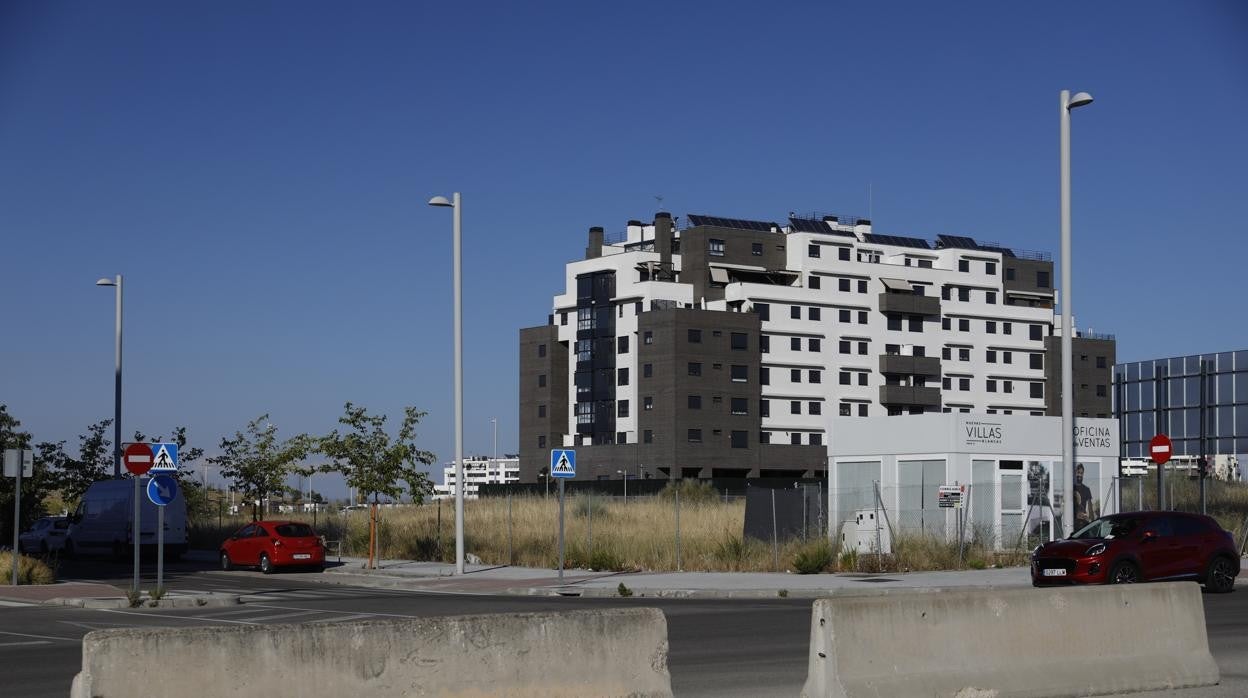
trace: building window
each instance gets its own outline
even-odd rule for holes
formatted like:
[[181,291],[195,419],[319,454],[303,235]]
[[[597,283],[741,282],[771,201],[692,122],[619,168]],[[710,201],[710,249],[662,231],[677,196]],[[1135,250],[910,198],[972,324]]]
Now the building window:
[[923,321],[921,316],[910,316],[908,319],[908,331],[913,332],[923,332]]
[[700,329],[689,329],[687,332],[687,338],[689,343],[701,343],[702,339],[702,333]]
[[568,315],[567,311],[560,311],[560,322],[561,326],[566,326],[568,323]]
[[951,360],[951,355],[952,351],[951,347],[946,346],[942,348],[942,359],[948,361],[946,360]]
[[791,337],[790,339],[791,351],[801,351],[801,339],[798,337]]
[[864,341],[858,343],[858,355],[868,355],[868,343]]
[[1102,384],[1098,384],[1096,387],[1096,396],[1101,397],[1107,397],[1106,386]]
[[851,291],[851,280],[846,278],[842,278],[838,280],[838,291],[849,292]]
[[688,442],[693,443],[702,443],[702,429],[688,429],[687,436]]
[[616,444],[627,444],[627,432],[616,432]]
[[959,391],[970,391],[970,377],[965,377],[963,378],[959,378]]
[[1030,356],[1030,368],[1034,370],[1042,370],[1044,367],[1044,355],[1039,353],[1032,353]]
[[1096,368],[1101,369],[1107,368],[1107,357],[1101,356],[1096,356]]
[[1005,267],[1005,279],[1011,281],[1015,279],[1015,268],[1009,267]]
[[760,353],[769,353],[770,349],[770,335],[760,335],[759,343],[760,349]]
[[809,403],[808,412],[812,415],[821,415],[821,403],[813,401]]
[[731,398],[730,407],[731,414],[736,415],[748,415],[748,398]]
[[1012,322],[1002,322],[1002,333],[1006,335],[1012,335]]
[[748,366],[744,365],[732,365],[730,370],[731,372],[731,380],[734,382],[748,382]]
[[958,259],[958,272],[970,272],[970,267],[969,260],[965,259]]
[[1034,341],[1043,341],[1043,326],[1038,324],[1031,324],[1029,328],[1030,332],[1030,339]]
[[942,317],[942,330],[951,330],[951,318],[947,317]]
[[538,406],[537,414],[538,418],[545,418],[547,415],[547,407],[544,403]]
[[791,307],[790,311],[791,315],[791,319],[801,319],[801,310],[800,306],[795,305]]
[[1009,380],[1002,381],[1003,392],[1008,394],[1013,392],[1012,388],[1013,386],[1013,382]]
[[869,408],[867,403],[860,403],[858,406],[858,416],[867,417]]
[[821,288],[821,278],[815,275],[811,275],[808,280],[808,284],[809,288],[817,290]]
[[756,242],[751,244],[751,254],[754,256],[761,256],[763,253],[763,244]]
[[1036,273],[1036,286],[1039,288],[1050,288],[1050,275],[1048,271],[1038,270]]
[[653,396],[644,396],[643,399],[643,411],[651,411],[653,408]]
[[791,401],[790,406],[790,413],[796,415],[801,414],[801,401]]
[[850,261],[851,257],[851,249],[847,247],[838,247],[838,259],[845,261]]
[[996,321],[989,320],[985,322],[985,330],[987,334],[996,334],[997,329],[997,325]]
[[1012,351],[1002,351],[1002,362],[1006,364],[1012,364]]
[[1032,382],[1030,386],[1030,394],[1032,398],[1042,399],[1044,396],[1044,384],[1041,382]]
[[958,300],[962,302],[970,302],[970,288],[958,288]]
[[857,283],[857,292],[862,294],[866,294],[868,292],[867,287],[868,285],[866,280],[859,279]]
[[702,376],[702,363],[698,362],[688,362],[688,375],[693,376]]
[[761,385],[769,385],[769,377],[770,373],[768,367],[761,367],[759,372]]
[[755,312],[758,314],[761,321],[769,321],[769,311],[770,305],[765,303],[755,303],[753,306]]
[[711,256],[723,256],[725,251],[725,245],[723,239],[715,239],[708,239],[708,254]]
[[643,366],[643,377],[648,378],[653,376],[653,363],[644,363]]
[[539,358],[546,357],[546,344],[539,344],[537,353]]
[[821,340],[818,338],[808,338],[808,350],[812,352],[819,352],[821,348]]
[[769,400],[764,399],[760,401],[760,417],[770,417],[770,413]]
[[822,433],[811,433],[809,439],[810,445],[822,445]]
[[764,431],[759,432],[759,444],[770,444],[770,432]]
[[996,363],[997,359],[997,352],[994,350],[986,350],[986,361],[989,363]]
[[653,345],[653,331],[644,331],[643,336],[643,343],[647,345]]
[[812,258],[819,258],[821,255],[820,246],[816,244],[808,244],[808,256]]
[[946,376],[942,378],[942,388],[945,390],[951,390],[951,381],[952,381],[951,377]]
[[638,315],[641,314],[643,305],[641,301],[634,301],[634,315]]
[[790,441],[791,445],[800,445],[801,443],[800,437],[800,433],[795,432],[790,434]]
[[546,375],[544,374],[539,374],[537,383],[539,388],[544,388],[547,384]]
[[997,392],[997,384],[996,380],[992,379],[988,379],[986,382],[986,392],[993,393]]
[[838,312],[838,322],[850,323],[852,322],[851,311],[847,309],[840,309]]
[[969,319],[964,318],[960,318],[958,326],[960,332],[970,332],[970,324]]
[[951,287],[947,285],[942,286],[941,294],[942,300],[950,300]]
[[886,319],[886,328],[890,331],[901,331],[902,327],[902,321],[900,316],[890,315]]
[[687,399],[687,403],[688,409],[701,409],[702,403],[700,395],[694,395],[690,394]]
[[629,352],[629,337],[626,335],[617,337],[617,353],[624,354]]
[[748,448],[748,431],[742,431],[734,430],[730,432],[730,442],[731,448]]
[[653,443],[653,430],[647,429],[643,431],[643,443]]
[[843,402],[839,404],[839,416],[851,416],[852,412],[851,413],[852,407],[850,403]]
[[839,374],[839,384],[844,385],[851,385],[852,378],[849,371],[841,371]]
[[861,386],[867,386],[869,378],[867,372],[859,372],[858,377],[858,384]]
[[540,450],[546,448],[546,435],[538,435],[537,440],[537,446]]
[[801,383],[801,369],[791,369],[791,382],[796,383]]
[[868,324],[868,315],[866,311],[858,311],[858,323],[864,325]]
[[739,351],[743,351],[748,350],[748,335],[745,333],[732,332],[730,336],[730,345],[732,350]]
[[959,348],[959,361],[970,361],[970,348]]
[[629,417],[629,400],[618,400],[617,403],[617,417]]
[[852,354],[851,342],[847,340],[840,340],[839,343],[839,353],[844,354]]
[[996,263],[990,261],[985,263],[985,273],[989,275],[996,275]]
[[617,371],[617,386],[627,386],[629,383],[629,368],[619,368]]
[[997,300],[997,296],[996,292],[992,291],[987,291],[985,294],[985,300],[987,304],[996,304]]

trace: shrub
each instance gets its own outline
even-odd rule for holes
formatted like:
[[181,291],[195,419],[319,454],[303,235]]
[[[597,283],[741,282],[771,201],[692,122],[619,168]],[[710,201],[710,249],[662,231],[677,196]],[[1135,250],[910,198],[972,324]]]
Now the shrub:
[[622,582],[620,582],[617,588],[617,594],[621,597],[630,597],[633,595],[633,591],[629,588]]
[[832,548],[829,542],[821,539],[807,543],[799,548],[793,560],[794,569],[800,574],[818,574],[823,572],[834,562],[834,556]]
[[668,483],[658,494],[659,498],[670,501],[675,499],[675,493],[679,491],[681,504],[700,504],[710,502],[715,502],[719,500],[719,494],[710,483],[696,480],[676,480]]
[[[49,566],[42,561],[28,556],[19,556],[18,569],[18,583],[27,585],[36,584],[51,584],[55,582],[55,573]],[[12,554],[4,551],[0,556],[0,584],[7,585],[12,584]]]
[[838,569],[843,572],[850,571],[858,571],[858,554],[857,550],[846,550],[841,553],[838,560]]

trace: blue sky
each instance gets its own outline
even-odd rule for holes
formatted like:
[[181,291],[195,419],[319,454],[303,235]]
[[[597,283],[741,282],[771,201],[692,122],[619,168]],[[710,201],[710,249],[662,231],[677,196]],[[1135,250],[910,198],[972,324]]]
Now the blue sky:
[[879,232],[928,237],[947,232],[1055,254],[1058,246],[1058,91],[1090,90],[1097,102],[1073,114],[1075,310],[1080,326],[1117,334],[1121,361],[1248,347],[1241,278],[1248,245],[1248,135],[1248,6],[1238,2],[804,3],[49,2],[14,0],[0,5],[0,294],[5,312],[0,398],[38,439],[70,439],[112,412],[113,296],[93,281],[120,273],[126,278],[125,429],[157,433],[188,424],[192,440],[214,453],[217,441],[266,411],[285,434],[328,432],[348,399],[396,418],[407,403],[428,411],[419,440],[443,461],[453,458],[450,214],[424,205],[431,195],[464,192],[466,451],[489,454],[495,415],[501,452],[517,451],[517,331],[544,321],[567,261],[582,255],[589,225],[620,232],[627,220],[666,211],[776,220],[791,210],[871,215]]

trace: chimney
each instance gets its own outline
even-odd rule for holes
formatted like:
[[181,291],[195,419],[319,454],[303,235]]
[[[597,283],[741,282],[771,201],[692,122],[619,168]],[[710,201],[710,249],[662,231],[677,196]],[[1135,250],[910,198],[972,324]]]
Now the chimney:
[[655,214],[654,224],[655,230],[655,246],[660,256],[658,280],[667,281],[674,281],[674,274],[672,270],[673,222],[670,213],[661,211]]
[[588,238],[588,245],[586,249],[586,259],[592,259],[601,257],[604,240],[604,229],[600,226],[594,226],[589,229]]

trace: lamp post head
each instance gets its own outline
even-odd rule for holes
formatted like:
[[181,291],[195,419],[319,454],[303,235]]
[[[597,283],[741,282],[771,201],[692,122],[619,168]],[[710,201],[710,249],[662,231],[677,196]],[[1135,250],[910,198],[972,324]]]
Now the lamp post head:
[[444,196],[435,196],[428,201],[428,205],[436,207],[454,207],[454,204]]
[[96,286],[115,286],[116,284],[115,280],[106,278],[102,278],[96,281]]
[[1088,92],[1079,92],[1072,96],[1066,105],[1068,110],[1084,106],[1093,102],[1093,98]]

